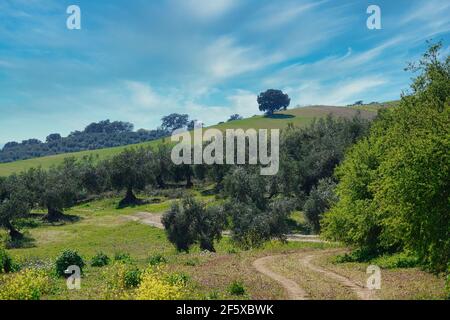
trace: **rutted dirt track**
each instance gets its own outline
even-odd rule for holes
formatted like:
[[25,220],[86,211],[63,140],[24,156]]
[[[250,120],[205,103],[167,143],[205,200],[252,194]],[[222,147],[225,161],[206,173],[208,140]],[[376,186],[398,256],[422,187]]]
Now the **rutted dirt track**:
[[278,258],[283,256],[269,256],[254,260],[253,265],[257,271],[271,278],[281,284],[288,294],[290,300],[307,300],[308,296],[306,292],[301,288],[299,287],[297,283],[287,278],[272,271],[267,267],[266,268],[266,263],[270,260]]
[[357,295],[358,299],[363,300],[374,300],[373,291],[361,286],[354,282],[350,279],[334,272],[321,267],[314,264],[312,262],[313,259],[323,254],[329,253],[329,251],[321,251],[323,252],[318,252],[314,254],[309,254],[300,260],[301,263],[314,272],[321,273],[323,276],[331,278],[338,282],[343,286],[353,291]]
[[[371,300],[375,299],[371,291],[359,285],[348,278],[334,272],[313,264],[312,260],[318,257],[335,251],[324,250],[326,251],[319,251],[312,253],[306,253],[300,257],[298,262],[313,272],[321,274],[323,277],[327,277],[333,279],[340,285],[354,292],[359,300]],[[279,283],[285,289],[288,294],[289,299],[294,300],[304,300],[308,299],[308,293],[294,281],[274,272],[267,267],[267,265],[270,261],[275,260],[282,261],[282,259],[289,255],[279,255],[275,256],[269,256],[258,259],[252,263],[257,271],[271,278]]]

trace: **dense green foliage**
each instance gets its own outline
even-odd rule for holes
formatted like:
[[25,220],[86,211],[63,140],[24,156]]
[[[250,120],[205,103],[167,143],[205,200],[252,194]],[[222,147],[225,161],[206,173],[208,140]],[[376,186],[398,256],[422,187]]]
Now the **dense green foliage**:
[[102,267],[107,265],[110,263],[110,259],[105,253],[101,252],[100,252],[91,258],[91,266],[96,267]]
[[73,266],[77,266],[82,270],[85,265],[84,261],[80,255],[76,251],[70,250],[65,250],[60,254],[56,260],[55,264],[55,268],[57,275],[62,276],[66,276],[68,275],[64,272],[68,269],[67,268],[73,265]]
[[111,159],[104,161],[102,164],[105,168],[104,172],[106,172],[109,178],[110,185],[118,191],[125,189],[126,191],[126,195],[119,205],[121,207],[138,203],[137,199],[133,192],[135,190],[141,190],[145,188],[145,186],[153,182],[154,177],[152,173],[154,165],[153,156],[150,149],[138,148],[140,149],[128,149]]
[[412,93],[403,96],[400,106],[391,111],[384,112],[371,129],[370,136],[356,144],[347,155],[345,160],[336,172],[340,182],[336,190],[340,200],[325,217],[323,224],[325,234],[328,238],[342,241],[359,248],[369,256],[405,250],[410,250],[417,255],[421,263],[436,271],[445,271],[450,259],[450,212],[449,208],[450,176],[450,56],[440,60],[439,54],[440,44],[432,46],[417,66],[412,66],[419,74],[412,84]]
[[48,213],[46,217],[49,221],[56,221],[62,218],[64,209],[72,206],[84,195],[83,191],[84,189],[82,177],[83,171],[82,169],[84,162],[78,162],[72,158],[66,158],[61,164],[46,171],[40,168],[34,169],[34,168],[20,174],[21,182],[27,190],[27,196],[30,207],[37,206],[40,208],[47,209]]
[[318,185],[313,187],[304,205],[304,210],[305,216],[309,223],[314,233],[319,233],[320,229],[320,222],[324,213],[329,210],[332,205],[337,201],[337,197],[335,194],[335,190],[336,183],[330,178],[327,178],[319,180]]
[[229,199],[224,206],[224,211],[229,214],[231,222],[231,236],[236,244],[246,249],[262,246],[261,245],[265,242],[272,239],[277,239],[284,241],[289,229],[287,221],[293,207],[291,201],[283,199],[269,199],[267,192],[267,184],[264,177],[260,176],[258,172],[254,170],[248,169],[242,167],[234,170],[231,174],[226,177],[225,184],[225,193]]
[[332,176],[335,168],[344,158],[345,152],[348,148],[366,134],[370,123],[357,115],[350,120],[342,118],[336,119],[330,116],[313,122],[310,126],[303,128],[289,128],[282,133],[280,145],[280,172],[276,177],[280,191],[285,194],[294,195],[299,199],[300,205],[302,205],[307,195],[311,192],[312,188],[318,184],[319,180]]
[[189,123],[189,115],[185,114],[181,114],[173,113],[162,118],[162,126],[161,126],[164,131],[171,133],[176,130],[179,129],[187,127]]
[[193,244],[198,243],[201,249],[214,252],[214,240],[220,240],[225,224],[225,218],[221,210],[216,207],[206,207],[206,205],[196,200],[192,197],[188,197],[182,200],[181,204],[177,202],[173,204],[170,210],[162,217],[162,222],[166,230],[168,238],[176,247],[180,251],[188,251]]
[[264,112],[269,115],[271,115],[276,111],[283,109],[286,110],[289,105],[291,100],[287,94],[285,94],[280,90],[270,89],[264,92],[263,92],[257,97],[257,101],[259,106],[259,110]]

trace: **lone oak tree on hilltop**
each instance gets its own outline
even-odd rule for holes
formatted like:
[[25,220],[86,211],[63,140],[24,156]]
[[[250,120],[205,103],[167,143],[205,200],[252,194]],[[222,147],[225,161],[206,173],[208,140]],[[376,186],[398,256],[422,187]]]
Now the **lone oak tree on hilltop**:
[[259,110],[264,112],[269,115],[272,115],[276,111],[282,109],[286,110],[286,109],[290,104],[290,99],[288,95],[283,93],[281,90],[270,89],[258,95],[257,101],[259,105]]

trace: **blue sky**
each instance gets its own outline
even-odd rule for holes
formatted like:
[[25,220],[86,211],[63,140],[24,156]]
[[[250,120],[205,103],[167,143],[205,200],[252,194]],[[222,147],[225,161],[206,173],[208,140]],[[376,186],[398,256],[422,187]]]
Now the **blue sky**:
[[[411,75],[403,71],[407,61],[415,61],[426,48],[425,39],[444,40],[445,53],[449,54],[450,16],[450,2],[446,0],[363,1],[311,0],[94,0],[0,0],[0,145],[33,137],[44,139],[48,133],[57,132],[65,135],[94,121],[106,119],[130,121],[138,128],[154,128],[159,125],[161,117],[172,112],[187,113],[209,125],[224,120],[233,113],[249,116],[258,113],[256,95],[267,88],[280,88],[291,96],[293,105],[325,104],[344,105],[358,100],[381,101],[397,99],[402,89],[407,89]],[[79,5],[82,13],[82,30],[66,29],[66,8],[71,4]],[[382,13],[382,30],[368,30],[366,8],[371,4],[379,5]]]

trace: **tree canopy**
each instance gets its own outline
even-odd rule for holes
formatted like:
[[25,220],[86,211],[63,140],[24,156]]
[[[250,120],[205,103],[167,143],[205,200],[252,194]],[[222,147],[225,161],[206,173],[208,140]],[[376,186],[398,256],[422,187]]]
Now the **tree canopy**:
[[270,89],[264,92],[263,92],[257,97],[257,101],[259,105],[259,110],[271,115],[276,111],[283,109],[286,110],[289,105],[291,100],[288,95],[283,93],[281,90]]
[[449,209],[450,191],[450,56],[442,58],[438,55],[442,44],[433,44],[417,65],[412,64],[412,70],[419,73],[412,83],[411,92],[403,96],[399,106],[392,110],[386,110],[374,124],[368,137],[362,140],[350,149],[344,161],[337,170],[337,175],[340,181],[337,187],[338,202],[325,216],[323,223],[324,233],[329,239],[338,240],[357,247],[368,256],[405,250],[413,252],[423,264],[436,271],[446,270],[450,255],[450,213]]

